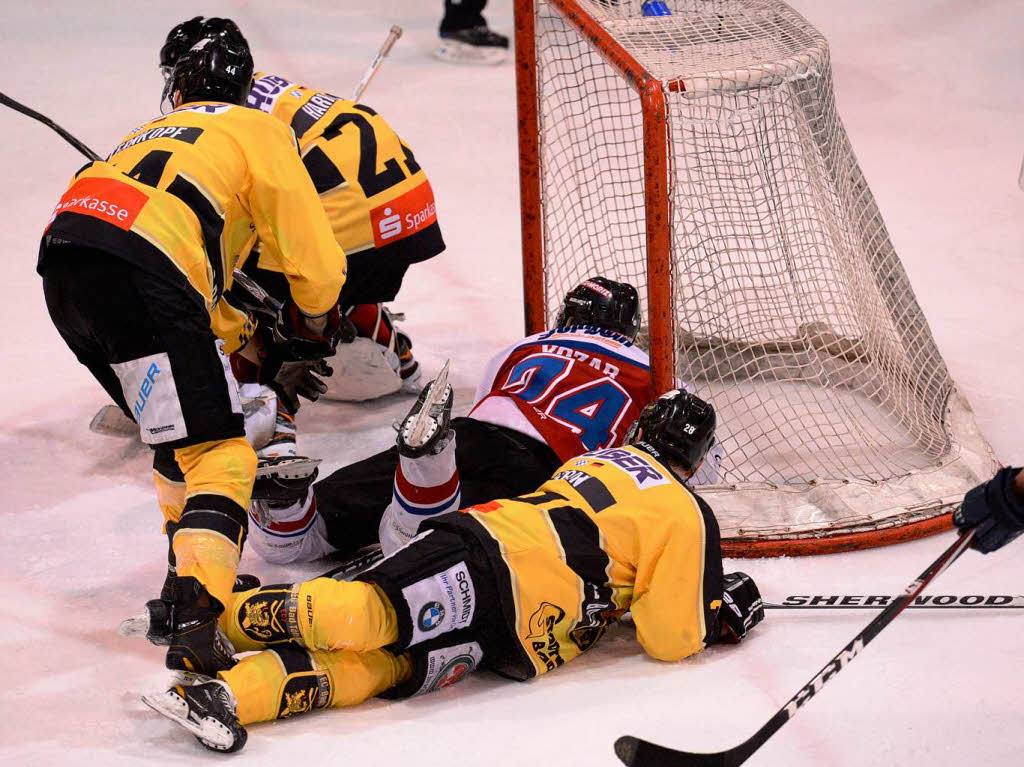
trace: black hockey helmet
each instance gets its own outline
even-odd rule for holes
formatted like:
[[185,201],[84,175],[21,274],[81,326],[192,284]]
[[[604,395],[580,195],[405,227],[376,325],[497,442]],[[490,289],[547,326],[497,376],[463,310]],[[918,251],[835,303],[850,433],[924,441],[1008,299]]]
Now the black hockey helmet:
[[618,332],[633,340],[639,331],[641,318],[638,292],[632,285],[615,281],[596,275],[582,282],[566,295],[556,319],[556,327],[565,327],[576,324],[597,326]]
[[658,458],[668,459],[690,472],[696,471],[713,443],[716,424],[716,415],[712,405],[683,390],[671,390],[647,405],[629,431],[626,438],[627,443],[638,447]]
[[245,104],[251,87],[254,64],[248,48],[236,45],[224,38],[213,37],[202,39],[191,48],[179,56],[165,85],[161,103],[176,93],[180,94],[182,103],[209,100],[241,105]]
[[248,44],[238,27],[231,19],[196,16],[175,26],[169,33],[160,51],[159,66],[167,79],[181,55],[190,49],[203,38],[211,37],[224,39],[239,47],[249,48]]

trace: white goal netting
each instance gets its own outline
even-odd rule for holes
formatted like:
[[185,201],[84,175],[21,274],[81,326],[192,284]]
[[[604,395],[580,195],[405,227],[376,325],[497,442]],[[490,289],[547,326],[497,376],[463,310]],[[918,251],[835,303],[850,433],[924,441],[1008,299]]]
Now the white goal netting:
[[[638,0],[577,0],[575,4],[661,84],[666,102],[672,291],[676,370],[681,379],[716,406],[723,459],[719,484],[700,489],[717,512],[725,537],[759,539],[870,531],[933,517],[963,497],[964,490],[993,472],[996,465],[964,399],[957,393],[904,272],[836,110],[828,45],[820,33],[786,4],[769,0],[667,0],[672,16],[644,17]],[[618,73],[593,35],[583,34],[554,0],[537,0],[535,10],[545,305],[549,322],[568,289],[594,273],[633,283],[644,296],[648,279],[641,99],[629,80]]]

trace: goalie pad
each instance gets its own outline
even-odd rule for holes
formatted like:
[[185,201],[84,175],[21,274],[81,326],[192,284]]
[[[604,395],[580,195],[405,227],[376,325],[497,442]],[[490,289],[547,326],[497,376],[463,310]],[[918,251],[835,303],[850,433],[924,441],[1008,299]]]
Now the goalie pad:
[[355,402],[378,398],[399,391],[404,383],[399,374],[399,359],[394,351],[366,337],[357,337],[353,342],[339,345],[330,362],[334,372],[326,381],[328,390],[324,395],[327,399]]

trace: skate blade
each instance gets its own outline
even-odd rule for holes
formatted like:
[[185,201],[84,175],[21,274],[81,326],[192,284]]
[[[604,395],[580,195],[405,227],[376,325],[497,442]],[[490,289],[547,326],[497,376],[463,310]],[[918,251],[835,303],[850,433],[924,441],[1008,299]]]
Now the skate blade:
[[428,384],[430,390],[420,410],[403,431],[402,437],[405,444],[412,448],[418,448],[425,444],[433,435],[438,426],[432,411],[447,398],[450,388],[447,383],[448,379],[450,360],[447,360],[435,380]]
[[475,46],[455,40],[443,40],[433,52],[435,58],[452,64],[478,66],[492,66],[501,64],[507,59],[508,53],[507,49],[488,46]]
[[139,436],[139,427],[135,422],[127,418],[118,406],[112,405],[104,405],[95,415],[89,425],[89,430],[100,435],[127,438]]
[[147,611],[122,621],[118,628],[118,635],[125,637],[140,636],[145,637],[150,628],[150,615]]
[[176,723],[199,739],[206,745],[216,750],[228,751],[236,744],[236,734],[228,726],[210,717],[203,718],[199,723],[188,718],[188,704],[178,696],[168,691],[163,693],[141,696],[142,702],[161,715]]
[[281,479],[303,479],[309,476],[317,466],[321,463],[321,459],[304,457],[294,457],[286,460],[259,466],[256,473],[256,477],[265,477],[269,476]]

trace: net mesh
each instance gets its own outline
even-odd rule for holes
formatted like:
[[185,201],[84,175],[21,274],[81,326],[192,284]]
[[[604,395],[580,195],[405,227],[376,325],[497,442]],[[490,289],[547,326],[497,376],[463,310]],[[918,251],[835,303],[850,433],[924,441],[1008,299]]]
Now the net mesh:
[[[713,503],[725,536],[756,539],[871,530],[935,516],[996,466],[941,358],[836,111],[827,41],[783,2],[748,0],[668,1],[672,16],[644,17],[640,1],[580,0],[573,4],[587,13],[662,86],[667,107],[675,357],[680,380],[714,404],[719,415],[720,476],[701,492]],[[630,282],[645,294],[647,276],[641,99],[632,84],[608,63],[593,35],[582,33],[551,0],[538,0],[535,7],[546,318],[551,321],[564,294],[594,273]]]

